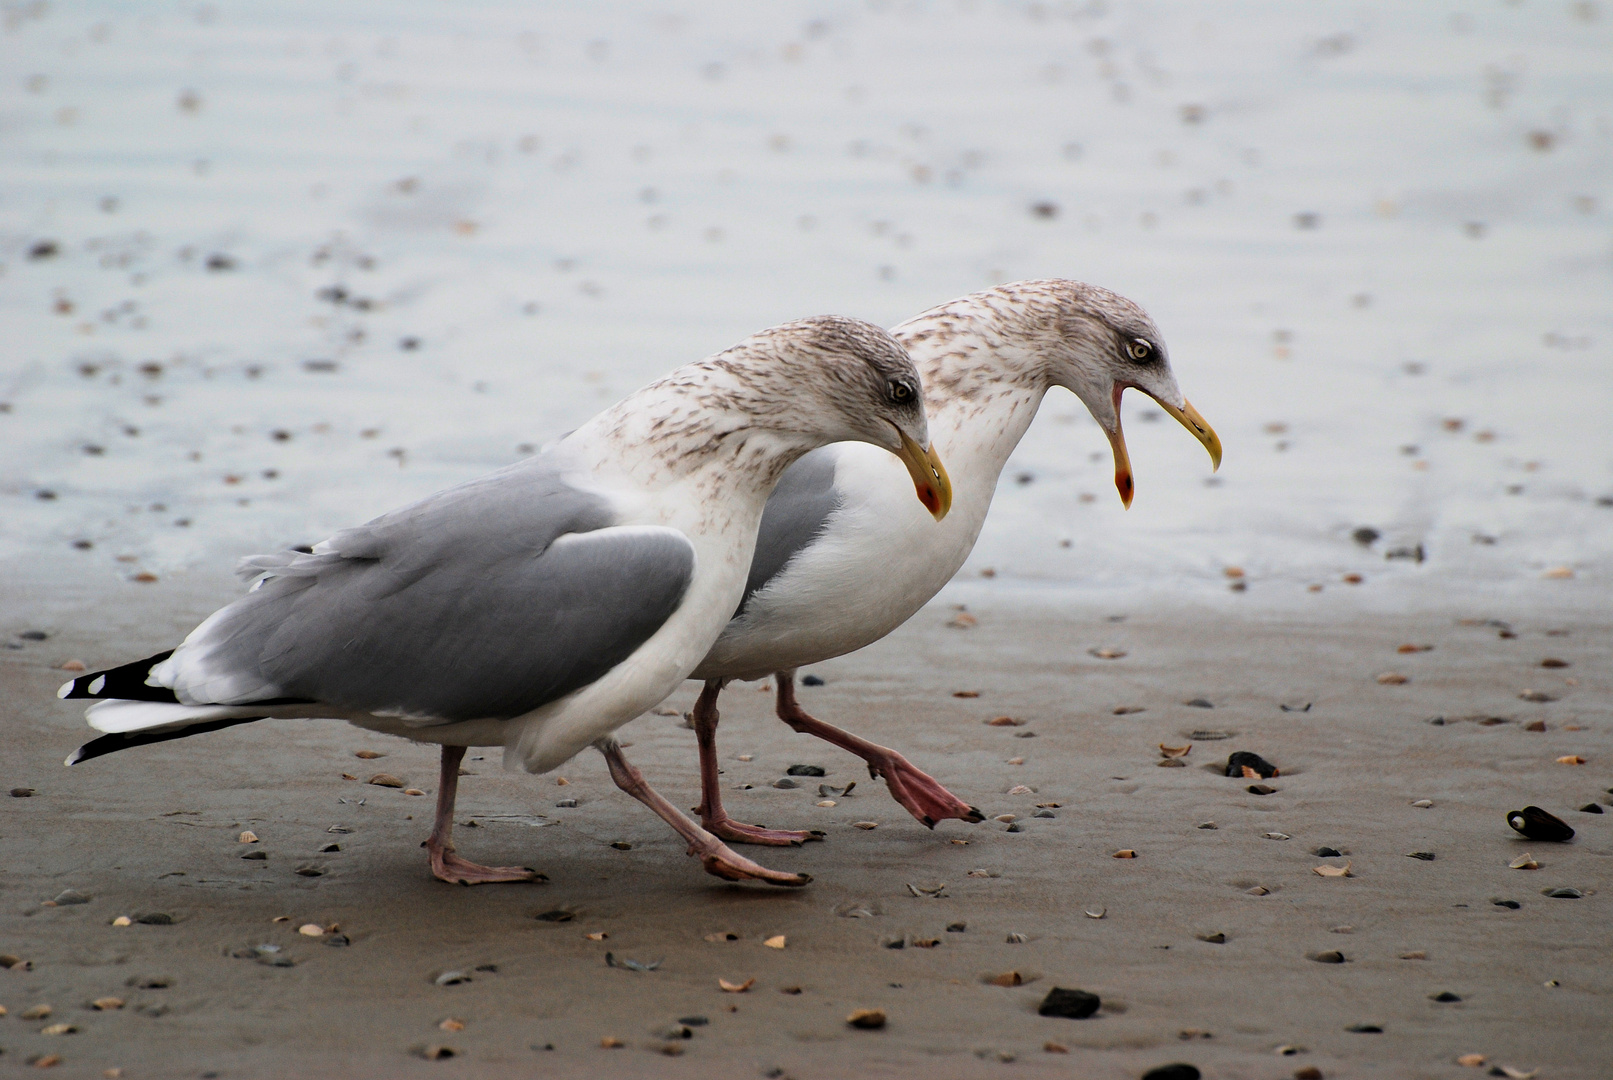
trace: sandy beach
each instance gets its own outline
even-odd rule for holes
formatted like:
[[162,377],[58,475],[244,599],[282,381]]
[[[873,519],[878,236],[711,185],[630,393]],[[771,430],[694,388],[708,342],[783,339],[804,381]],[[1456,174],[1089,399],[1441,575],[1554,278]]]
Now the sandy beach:
[[[728,805],[741,820],[824,830],[825,842],[761,853],[764,862],[814,875],[800,892],[726,884],[704,875],[660,822],[614,788],[591,752],[550,777],[505,774],[492,754],[461,782],[460,844],[473,857],[540,868],[548,883],[466,889],[431,880],[421,850],[431,800],[360,782],[381,769],[430,794],[435,751],[326,722],[268,722],[62,768],[78,736],[77,710],[49,699],[62,663],[116,635],[134,652],[171,642],[230,584],[179,582],[166,600],[129,588],[72,598],[7,595],[8,636],[42,625],[52,636],[3,653],[5,785],[37,790],[4,806],[0,949],[32,963],[0,974],[0,1067],[59,1054],[59,1076],[404,1076],[1047,1076],[1134,1077],[1165,1062],[1191,1062],[1212,1078],[1358,1077],[1463,1078],[1500,1066],[1554,1080],[1606,1075],[1612,818],[1575,809],[1612,800],[1607,621],[1539,585],[1535,603],[1386,612],[1357,588],[1330,585],[1308,612],[1244,614],[1238,603],[1174,605],[1164,596],[948,593],[979,621],[963,630],[940,600],[879,646],[813,669],[827,684],[803,691],[806,707],[901,749],[999,822],[923,829],[843,754],[795,735],[770,717],[769,697],[741,684],[726,695],[722,739]],[[693,736],[678,717],[648,716],[623,729],[633,760],[681,806],[695,802]],[[1507,811],[1538,803],[1579,830],[1569,844],[1528,843],[1506,827]],[[1218,768],[1233,750],[1257,752],[1281,770],[1262,797]],[[1054,985],[1099,994],[1102,1010],[1084,1021],[1036,1015]],[[853,1030],[844,1018],[859,1007],[886,1010],[885,1030]],[[826,769],[791,791],[771,787],[795,763]],[[307,923],[339,927],[345,948],[297,933]],[[1161,768],[1160,744],[1191,747],[1181,768]],[[823,808],[814,784],[858,787]],[[173,924],[113,926],[114,918],[156,913]],[[69,888],[92,898],[81,905],[43,905]],[[87,1003],[110,995],[126,1005],[98,1012]],[[452,1048],[454,1058],[415,1057],[432,1045]],[[73,1035],[39,1034],[50,1022],[73,1024]],[[1313,868],[1349,866],[1350,877],[1321,877]],[[1526,850],[1539,869],[1508,868]],[[1020,987],[987,983],[1016,971]]]
[[[1613,469],[1605,417],[1613,392],[1613,11],[1594,3],[1164,2],[585,3],[199,2],[162,7],[87,0],[6,5],[0,17],[0,953],[0,1076],[164,1077],[1073,1077],[1130,1080],[1177,1061],[1212,1079],[1604,1080],[1613,1073],[1613,685]],[[905,753],[992,819],[924,830],[846,755],[789,732],[754,686],[727,690],[720,738],[727,804],[742,821],[824,831],[825,842],[745,853],[815,879],[799,892],[726,884],[703,874],[661,822],[613,787],[591,750],[547,777],[506,773],[492,750],[465,761],[457,840],[470,859],[536,867],[546,884],[457,888],[430,879],[423,850],[436,784],[436,751],[333,723],[271,721],[62,767],[89,732],[79,707],[53,698],[71,660],[95,669],[165,650],[243,587],[228,574],[237,557],[306,543],[525,456],[660,374],[784,320],[833,311],[891,326],[948,299],[1012,280],[1075,277],[1130,296],[1157,321],[1181,386],[1224,441],[1224,468],[1137,393],[1124,404],[1138,499],[1121,509],[1106,437],[1071,394],[1054,392],[1008,464],[978,545],[953,585],[887,641],[812,669],[805,708]],[[631,759],[680,807],[698,799],[690,686],[622,731]],[[1505,819],[1533,804],[1579,831],[1569,844],[1521,840]],[[1099,995],[1090,1019],[1038,1016],[1053,987]],[[1268,780],[1222,775],[1230,753],[1257,753],[1280,771]],[[849,1028],[857,1009],[885,1010],[884,1029]],[[793,764],[826,770],[780,789]]]

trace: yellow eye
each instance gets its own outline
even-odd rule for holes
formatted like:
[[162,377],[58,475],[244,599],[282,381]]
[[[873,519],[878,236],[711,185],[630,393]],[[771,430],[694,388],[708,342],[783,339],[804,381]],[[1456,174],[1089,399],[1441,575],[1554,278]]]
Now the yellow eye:
[[1153,354],[1153,347],[1148,341],[1139,338],[1127,343],[1126,348],[1128,353],[1133,360],[1141,362],[1146,360]]
[[891,400],[897,403],[906,403],[914,398],[914,390],[911,385],[905,382],[897,381],[891,384],[889,393]]

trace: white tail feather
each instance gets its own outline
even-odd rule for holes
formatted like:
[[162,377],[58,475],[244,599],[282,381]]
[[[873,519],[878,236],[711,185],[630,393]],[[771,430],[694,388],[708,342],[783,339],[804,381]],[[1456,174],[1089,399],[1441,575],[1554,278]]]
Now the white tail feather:
[[264,709],[245,706],[213,705],[195,705],[115,699],[98,701],[86,710],[86,718],[93,729],[110,734],[124,734],[140,731],[182,728],[196,723],[233,717],[262,716]]

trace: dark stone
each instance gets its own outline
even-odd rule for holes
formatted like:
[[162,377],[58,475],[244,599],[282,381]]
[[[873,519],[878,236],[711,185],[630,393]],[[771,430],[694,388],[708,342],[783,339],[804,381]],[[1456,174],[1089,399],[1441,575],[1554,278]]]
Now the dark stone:
[[888,949],[895,950],[905,949],[906,943],[905,937],[898,937],[882,941],[882,946]]
[[1205,698],[1194,698],[1185,702],[1186,706],[1208,709],[1214,708],[1213,704]]
[[236,260],[227,254],[219,253],[214,253],[207,258],[205,266],[208,270],[214,272],[226,272],[236,269],[237,265]]
[[324,940],[327,947],[345,947],[351,944],[350,938],[344,934],[337,933],[329,936]]
[[1309,958],[1314,961],[1327,964],[1342,964],[1347,962],[1346,957],[1340,952],[1336,950],[1328,950],[1312,954]]
[[1579,812],[1595,814],[1602,814],[1605,812],[1599,804],[1593,802],[1585,805],[1579,808]]
[[323,876],[326,872],[323,868],[312,866],[303,866],[298,868],[294,871],[298,876],[311,877],[316,877]]
[[1198,1068],[1190,1064],[1184,1063],[1173,1063],[1152,1069],[1143,1075],[1142,1080],[1200,1080],[1202,1074]]
[[1493,905],[1513,910],[1518,910],[1522,906],[1519,901],[1502,899],[1492,901]]
[[496,973],[499,967],[495,964],[483,964],[475,966],[474,971],[488,973]]
[[1354,541],[1364,546],[1369,546],[1381,537],[1379,531],[1371,527],[1362,526],[1353,531],[1351,535]]
[[241,859],[249,861],[263,861],[267,859],[267,852],[260,850],[254,850],[242,855]]
[[1434,861],[1436,858],[1436,853],[1423,851],[1415,851],[1407,854],[1407,857],[1423,861]]
[[1274,793],[1278,790],[1267,785],[1261,784],[1247,786],[1246,791],[1251,794],[1263,796]]
[[1383,1033],[1384,1029],[1381,1025],[1373,1024],[1356,1024],[1348,1026],[1345,1030],[1352,1033]]
[[1322,846],[1314,850],[1313,854],[1318,857],[1328,858],[1335,857],[1340,857],[1344,854],[1339,850],[1329,846]]
[[794,789],[800,786],[795,780],[785,777],[773,782],[772,787],[779,789]]
[[1215,944],[1224,944],[1227,939],[1224,932],[1216,932],[1214,933],[1204,934],[1198,935],[1198,940],[1208,943]]
[[704,1016],[697,1015],[680,1018],[677,1023],[691,1027],[698,1027],[705,1026],[709,1023],[709,1019]]
[[29,260],[42,260],[56,256],[60,249],[58,243],[53,240],[40,240],[30,247],[28,254]]
[[1558,888],[1544,891],[1542,894],[1550,898],[1562,898],[1573,899],[1582,898],[1584,894],[1579,889],[1569,888]]
[[34,641],[43,641],[47,640],[49,636],[46,632],[35,630],[29,630],[20,633],[16,636],[23,640]]
[[28,798],[37,793],[36,789],[29,787],[18,787],[10,789],[9,793],[12,798]]
[[803,686],[821,686],[825,685],[824,680],[820,677],[814,674],[804,675],[801,681]]
[[787,775],[792,776],[822,777],[826,776],[826,771],[823,767],[815,765],[796,764],[788,767],[786,771]]
[[562,909],[555,909],[538,914],[535,918],[539,921],[562,923],[572,921],[575,917],[573,912]]
[[1247,767],[1255,771],[1261,779],[1268,779],[1279,775],[1279,769],[1258,755],[1247,751],[1238,751],[1230,755],[1225,770],[1225,776],[1240,778],[1244,776],[1243,768]]
[[1429,995],[1430,1000],[1440,1003],[1451,1003],[1463,1001],[1461,997],[1448,991],[1443,991],[1437,994]]
[[1082,990],[1052,987],[1037,1009],[1040,1016],[1085,1019],[1097,1012],[1101,1004],[1100,996]]
[[320,853],[327,853],[340,852],[341,848],[339,844],[335,843],[330,843],[323,846],[319,849]]
[[610,843],[611,848],[621,851],[625,851],[632,850],[632,845],[628,842],[619,840]]
[[1564,842],[1575,836],[1575,830],[1560,819],[1537,806],[1530,805],[1519,811],[1507,813],[1507,821],[1510,826],[1528,839],[1546,842]]
[[959,922],[949,923],[945,928],[948,933],[959,933],[966,932],[967,928],[966,922]]
[[156,912],[137,916],[134,921],[144,925],[162,926],[173,925],[175,921],[172,916],[166,913]]

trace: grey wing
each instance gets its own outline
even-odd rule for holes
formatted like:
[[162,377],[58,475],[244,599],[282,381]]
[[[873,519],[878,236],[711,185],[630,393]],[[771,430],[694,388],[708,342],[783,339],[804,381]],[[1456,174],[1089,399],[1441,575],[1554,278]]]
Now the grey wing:
[[744,596],[735,613],[736,617],[744,612],[752,596],[782,571],[797,554],[816,540],[842,501],[834,486],[837,459],[834,446],[825,446],[806,454],[786,470],[765,506]]
[[597,680],[646,642],[679,607],[694,573],[695,552],[687,537],[668,527],[610,527],[608,503],[529,469],[506,471],[343,533],[306,555],[272,567],[259,588],[199,628],[198,653],[182,677],[227,683],[348,708],[439,721],[515,717]]

